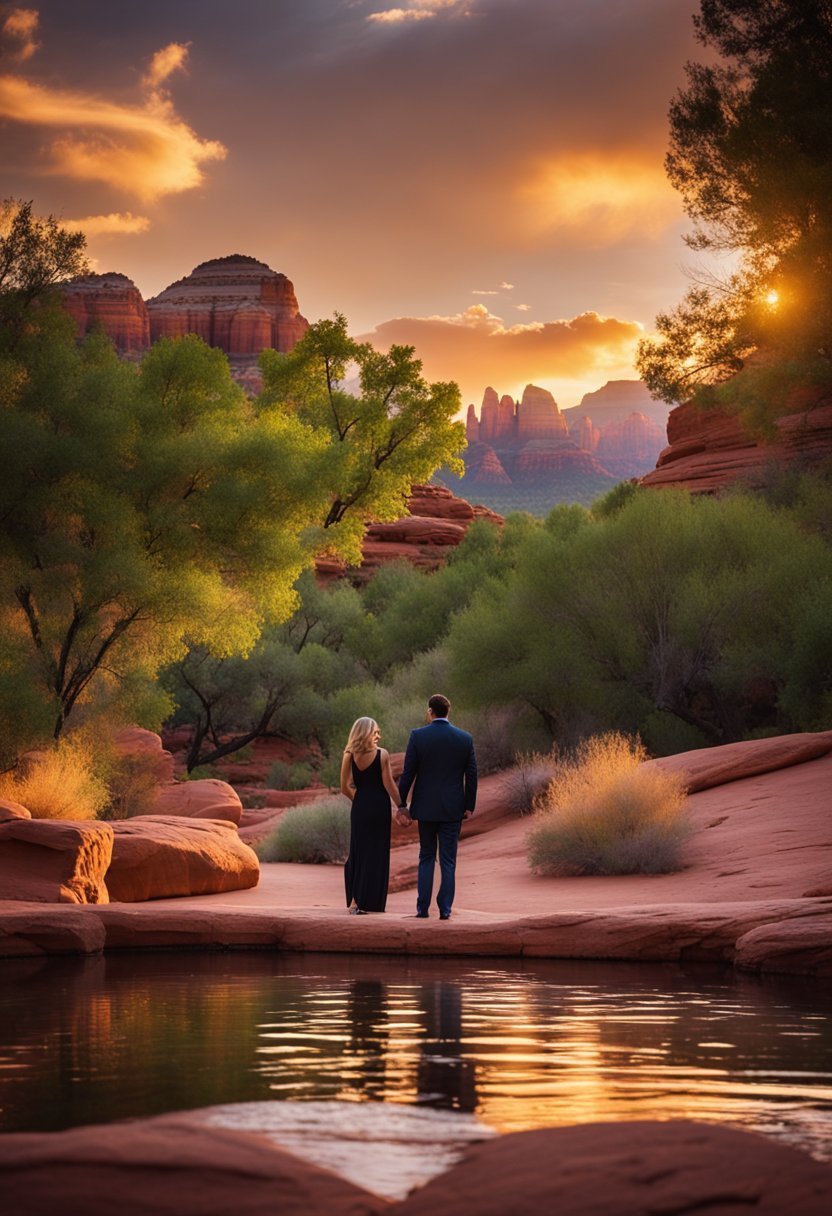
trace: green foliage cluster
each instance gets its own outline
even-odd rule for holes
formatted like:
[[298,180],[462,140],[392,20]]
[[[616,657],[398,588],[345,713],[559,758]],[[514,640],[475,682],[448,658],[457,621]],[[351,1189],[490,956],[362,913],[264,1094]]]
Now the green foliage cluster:
[[[288,619],[299,600],[293,585],[322,549],[353,558],[367,518],[399,515],[410,484],[455,458],[464,443],[464,429],[452,420],[460,400],[455,384],[427,385],[411,347],[394,347],[385,356],[349,338],[343,317],[313,327],[291,355],[264,355],[265,394],[254,403],[232,379],[227,358],[194,336],[157,341],[138,366],[120,361],[102,333],[76,344],[73,322],[50,289],[84,268],[84,237],[33,215],[31,204],[9,202],[0,207],[0,396],[4,434],[0,465],[0,768],[36,741],[60,737],[68,720],[129,718],[152,726],[172,710],[174,695],[197,706],[197,736],[188,767],[209,764],[269,731],[282,712],[301,719],[317,706],[317,690],[339,679],[329,635],[287,647],[264,627]],[[230,717],[248,719],[244,737],[222,738],[222,722]],[[341,383],[351,362],[359,367],[360,392],[351,396]],[[176,662],[178,686],[158,683],[159,670]]]
[[271,766],[265,782],[267,788],[279,790],[293,791],[307,788],[311,784],[313,771],[310,765],[302,763],[291,764],[281,761],[275,761]]
[[[829,337],[832,320],[832,166],[829,137],[832,126],[832,11],[826,0],[702,0],[694,22],[697,38],[708,51],[707,62],[687,65],[687,83],[671,103],[667,172],[696,228],[686,242],[694,250],[739,254],[738,268],[726,281],[704,271],[679,307],[656,318],[658,338],[645,340],[640,347],[638,370],[658,398],[683,401],[699,386],[718,383],[739,370],[753,350],[764,348],[778,361],[809,360],[828,388],[831,382]],[[792,406],[775,394],[767,403],[767,411],[789,412]]]
[[[588,511],[577,505],[557,507],[543,523],[524,515],[510,517],[502,530],[482,521],[474,525],[445,568],[426,575],[405,562],[383,566],[366,586],[318,587],[309,575],[299,581],[300,609],[283,625],[266,630],[261,645],[285,667],[308,662],[273,721],[273,729],[312,748],[322,781],[332,784],[349,727],[357,716],[372,715],[381,725],[383,746],[403,751],[411,729],[423,721],[426,698],[439,687],[451,697],[456,718],[475,734],[482,770],[506,767],[521,753],[573,746],[591,735],[617,729],[639,735],[653,754],[667,754],[767,733],[832,728],[832,481],[819,475],[772,475],[762,495],[739,492],[717,500],[621,485]],[[251,661],[211,661],[215,667],[233,669],[223,729],[243,732],[259,715],[257,691],[262,685],[256,652]],[[180,699],[179,721],[199,711],[174,670],[168,676]],[[536,766],[545,775],[541,757],[531,757],[528,777]]]
[[587,740],[570,760],[562,760],[553,778],[535,804],[536,821],[527,839],[530,866],[542,874],[602,874],[665,873],[681,868],[681,848],[690,828],[684,816],[686,793],[681,775],[644,767],[645,750],[639,742],[614,732]]
[[289,862],[310,864],[343,863],[348,856],[350,841],[350,804],[348,799],[338,795],[323,798],[307,805],[290,808],[281,816],[275,829],[266,839],[255,846],[258,857],[265,862]]

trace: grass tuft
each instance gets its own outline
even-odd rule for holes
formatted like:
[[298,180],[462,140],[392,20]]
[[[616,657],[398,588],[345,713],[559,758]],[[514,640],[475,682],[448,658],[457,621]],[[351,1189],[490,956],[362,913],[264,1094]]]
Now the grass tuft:
[[292,808],[282,815],[274,831],[254,848],[258,856],[263,862],[288,862],[318,864],[344,862],[348,856],[350,841],[350,803],[347,798],[337,795],[322,798],[306,805]]
[[97,764],[93,749],[81,739],[65,738],[48,750],[31,753],[23,759],[17,770],[0,776],[0,796],[12,799],[26,807],[34,818],[80,820],[97,818],[111,800],[107,784],[95,771]]
[[586,874],[607,875],[642,873],[653,874],[670,872],[681,868],[680,851],[689,829],[684,813],[686,794],[681,776],[642,767],[646,754],[641,743],[616,732],[590,739],[579,748],[572,759],[561,762],[552,780],[535,802],[536,823],[528,836],[528,855],[531,868],[546,875]]

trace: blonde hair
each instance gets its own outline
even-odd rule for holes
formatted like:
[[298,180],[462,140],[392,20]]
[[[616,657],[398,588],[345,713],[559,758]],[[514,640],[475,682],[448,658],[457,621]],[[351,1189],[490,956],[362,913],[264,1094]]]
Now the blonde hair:
[[369,717],[360,717],[354,723],[350,731],[344,751],[353,755],[365,753],[373,749],[375,745],[372,740],[373,733],[379,728],[376,721]]

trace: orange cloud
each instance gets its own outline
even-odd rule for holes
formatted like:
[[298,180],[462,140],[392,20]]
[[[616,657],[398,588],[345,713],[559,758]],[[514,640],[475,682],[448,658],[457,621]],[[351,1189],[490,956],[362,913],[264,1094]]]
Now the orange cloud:
[[525,215],[538,235],[544,232],[566,235],[570,240],[578,237],[591,246],[602,247],[616,243],[634,234],[659,236],[681,217],[682,209],[678,197],[667,181],[661,160],[626,152],[608,155],[599,151],[585,154],[565,153],[536,166],[518,191]]
[[127,212],[92,216],[79,219],[62,220],[62,226],[72,231],[83,231],[87,237],[102,235],[125,234],[137,234],[147,231],[150,226],[150,220],[146,217]]
[[36,10],[23,8],[16,8],[7,16],[1,27],[3,34],[9,39],[20,44],[16,49],[6,51],[11,57],[20,61],[25,61],[32,57],[41,44],[35,38],[39,22],[39,15]]
[[149,69],[143,78],[143,83],[152,90],[158,89],[175,71],[183,69],[186,64],[188,53],[188,44],[172,43],[153,55]]
[[367,21],[383,24],[395,24],[432,19],[442,11],[446,12],[463,10],[467,14],[470,8],[470,0],[434,0],[409,0],[407,7],[397,7],[372,13],[367,16]]
[[563,406],[574,405],[583,393],[598,388],[606,379],[637,378],[633,366],[635,347],[644,330],[640,324],[587,312],[568,320],[508,325],[483,304],[476,304],[453,316],[401,317],[380,324],[363,338],[384,351],[394,342],[414,346],[429,380],[456,380],[461,386],[464,401],[479,400],[486,385],[491,384],[501,391],[519,395],[527,381],[550,388]]
[[49,147],[45,171],[87,181],[100,181],[146,201],[191,189],[203,183],[203,163],[224,158],[227,150],[220,142],[201,139],[177,114],[170,97],[158,87],[171,72],[184,65],[188,48],[173,43],[155,55],[143,84],[152,89],[142,105],[109,102],[95,95],[35,85],[19,76],[0,76],[0,117],[58,132]]

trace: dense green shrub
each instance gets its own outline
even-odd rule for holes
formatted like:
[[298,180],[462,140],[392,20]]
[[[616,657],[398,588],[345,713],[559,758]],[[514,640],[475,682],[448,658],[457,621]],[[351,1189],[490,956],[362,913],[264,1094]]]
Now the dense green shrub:
[[310,785],[312,780],[312,769],[310,765],[302,763],[289,764],[282,761],[275,761],[271,766],[265,782],[267,788],[288,791],[304,789]]
[[680,849],[688,830],[684,812],[686,794],[681,776],[643,767],[645,752],[641,744],[615,732],[588,740],[577,751],[573,760],[563,762],[535,805],[537,821],[528,838],[528,854],[531,867],[542,874],[597,874],[666,873],[680,868]]
[[280,819],[274,831],[255,847],[258,857],[265,862],[326,863],[344,862],[349,852],[350,834],[350,801],[341,795],[325,797],[310,804],[289,809]]

